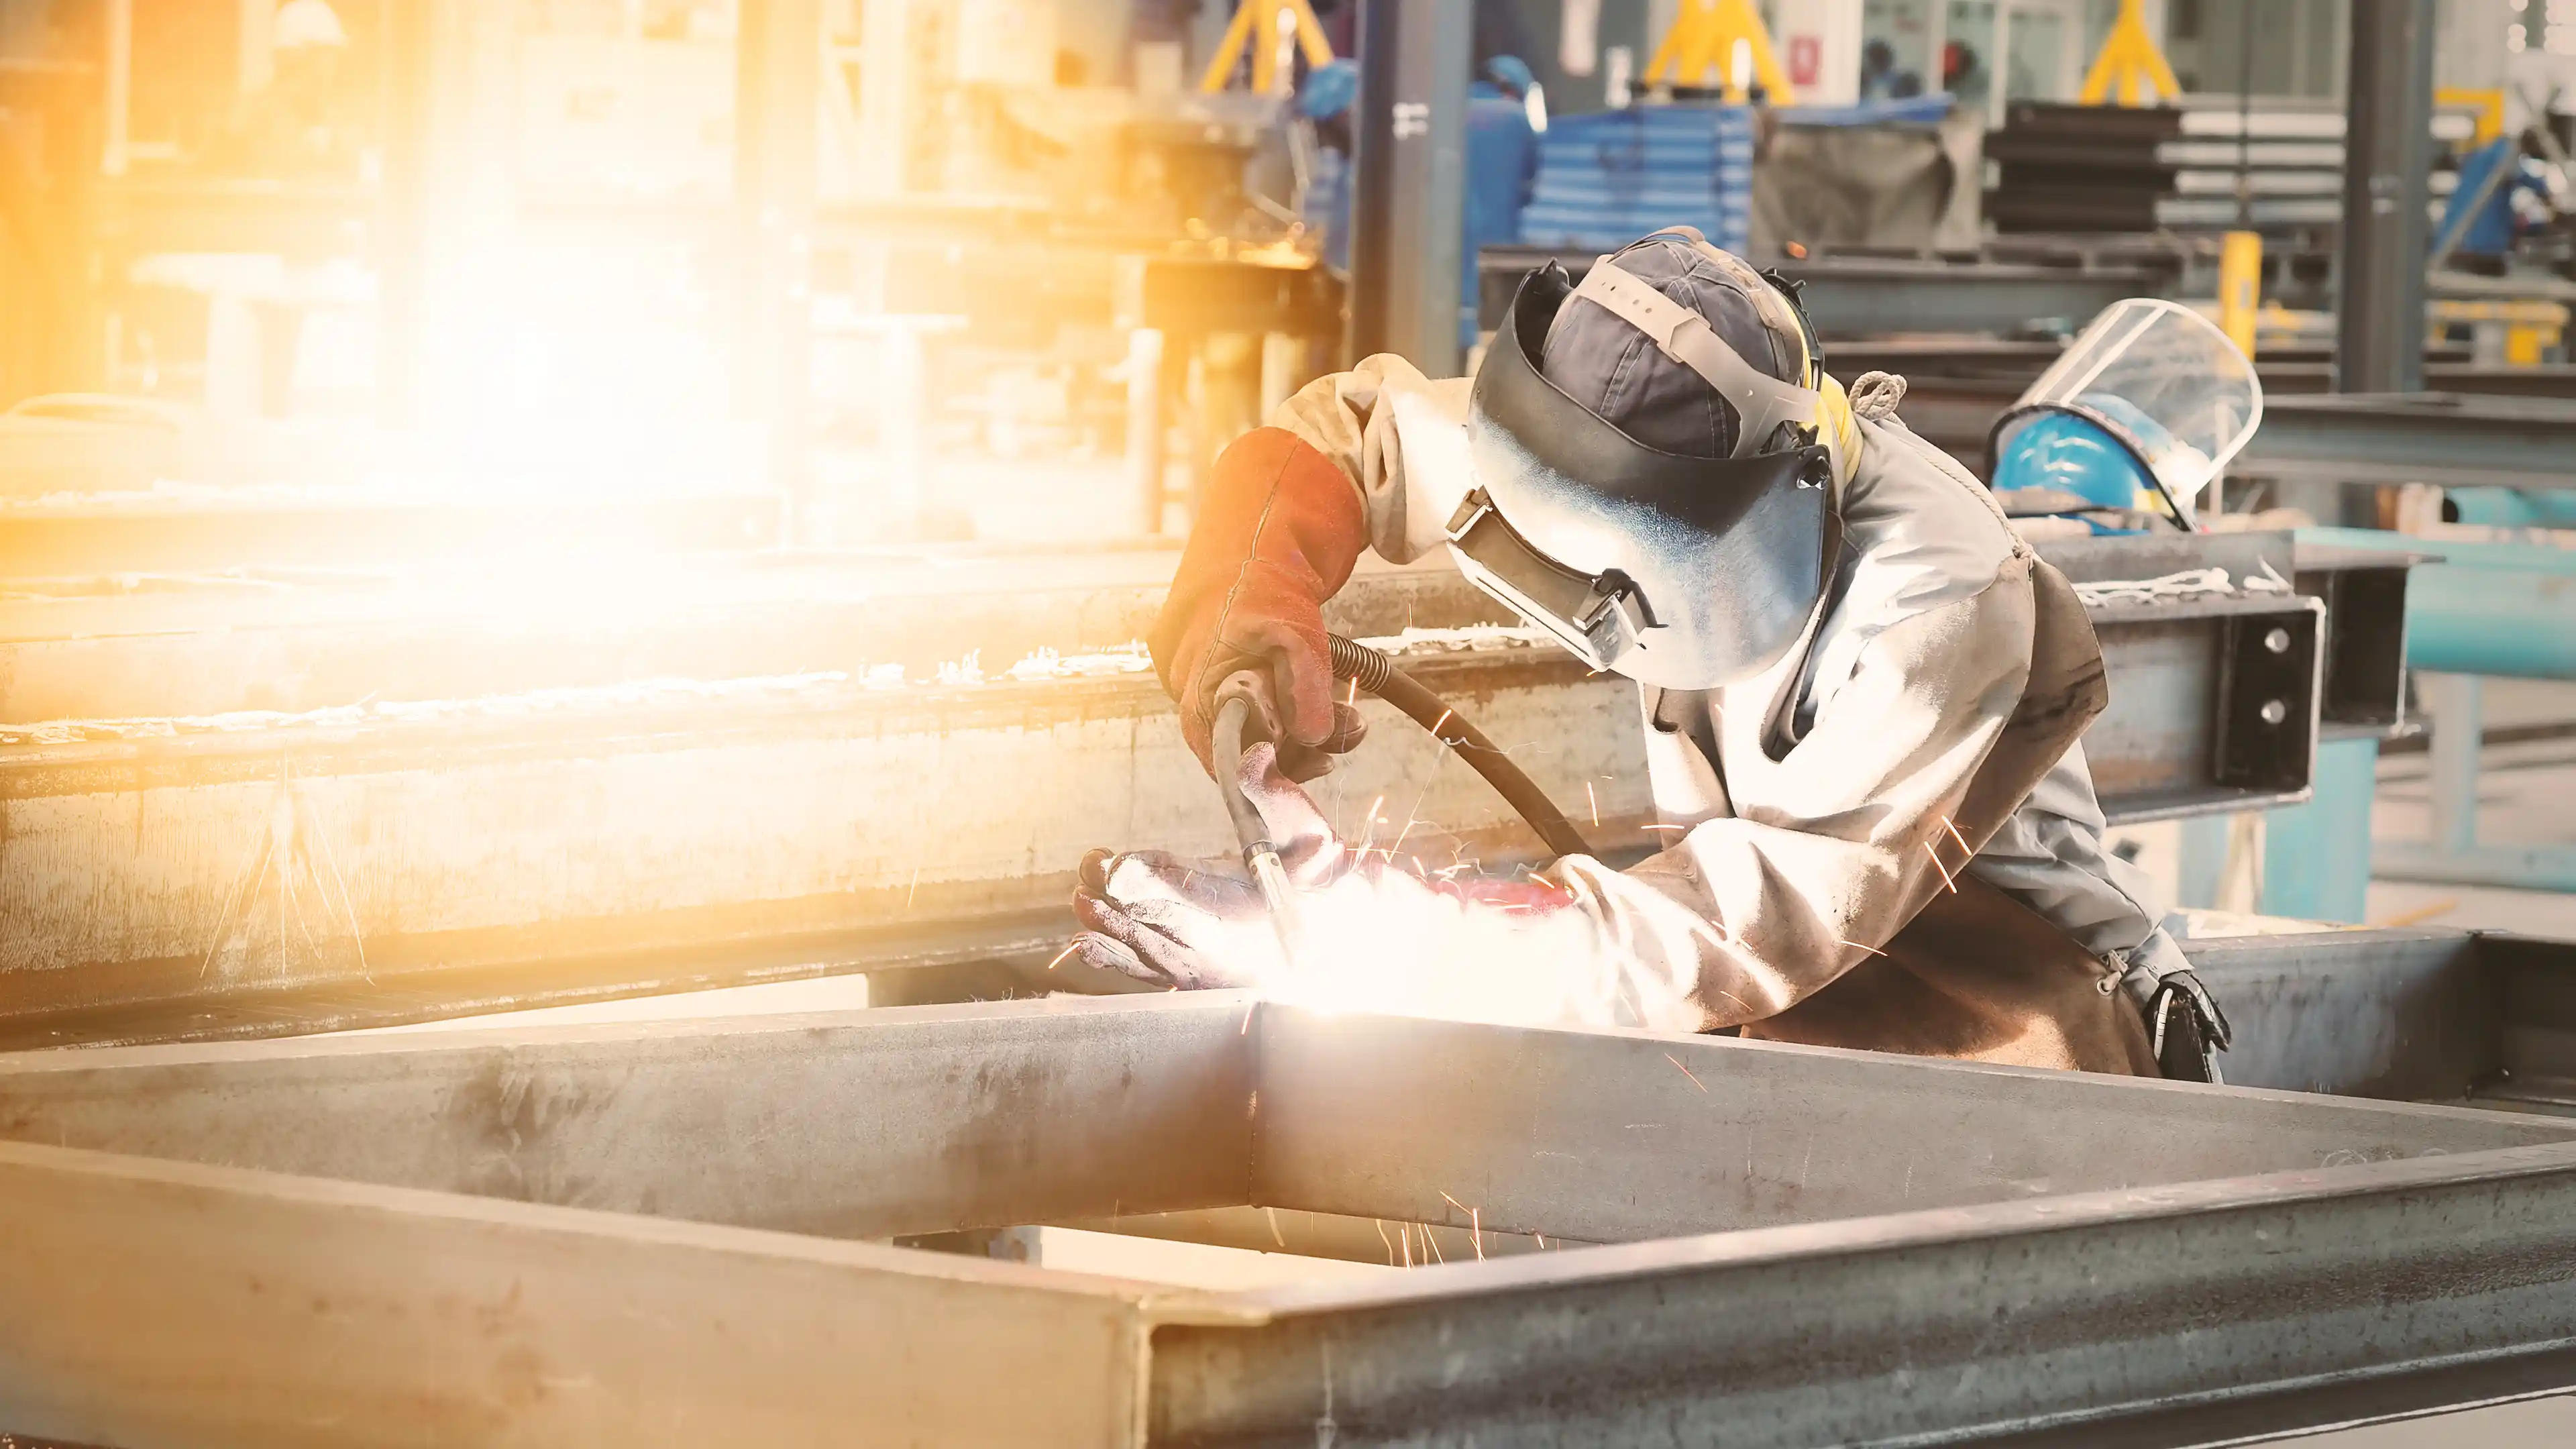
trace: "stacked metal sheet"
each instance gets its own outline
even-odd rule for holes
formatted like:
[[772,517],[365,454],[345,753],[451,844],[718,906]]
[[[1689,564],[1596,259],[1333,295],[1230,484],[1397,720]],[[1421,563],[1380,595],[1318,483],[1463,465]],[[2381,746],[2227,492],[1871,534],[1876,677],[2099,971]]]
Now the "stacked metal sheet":
[[1694,225],[1718,246],[1742,252],[1749,244],[1756,117],[1748,106],[1655,105],[1557,120],[1542,139],[1541,162],[1533,199],[1523,216],[1523,240],[1530,245],[1613,248],[1663,226]]
[[[1985,155],[2000,165],[2000,183],[1987,194],[1987,215],[2003,232],[2075,232],[2254,229],[2279,234],[2335,224],[2340,216],[2344,117],[2337,111],[2270,104],[2247,112],[2223,104],[2129,109],[2020,101],[2009,108],[2003,128],[1988,135]],[[2465,134],[2465,116],[2437,116],[2435,135]],[[2431,184],[2434,197],[2446,195],[2451,174],[2438,169]]]

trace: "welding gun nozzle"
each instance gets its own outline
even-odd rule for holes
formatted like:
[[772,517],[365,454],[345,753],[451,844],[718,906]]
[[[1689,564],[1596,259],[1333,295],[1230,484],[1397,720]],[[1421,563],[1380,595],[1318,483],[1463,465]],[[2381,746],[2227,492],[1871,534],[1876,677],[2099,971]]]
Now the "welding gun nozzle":
[[1275,844],[1262,838],[1243,847],[1242,858],[1260,894],[1287,961],[1293,966],[1299,954],[1302,933],[1293,888]]

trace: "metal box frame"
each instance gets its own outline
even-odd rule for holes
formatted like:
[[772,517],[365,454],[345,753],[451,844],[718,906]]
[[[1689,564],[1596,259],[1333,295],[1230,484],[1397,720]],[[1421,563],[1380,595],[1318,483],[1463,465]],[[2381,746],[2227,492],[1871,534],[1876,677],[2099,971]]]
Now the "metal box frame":
[[[1191,1444],[1913,1443],[2052,1433],[2184,1442],[2576,1385],[2576,1124],[2544,1117],[2029,1071],[1716,1039],[1306,1014],[1224,995],[1035,1002],[588,1028],[539,1028],[17,1054],[0,1072],[0,1301],[46,1308],[0,1316],[0,1428],[89,1443],[942,1443]],[[1557,1250],[1438,1265],[1372,1282],[1213,1294],[907,1250],[860,1239],[1252,1204],[1495,1234],[1544,1234]]]

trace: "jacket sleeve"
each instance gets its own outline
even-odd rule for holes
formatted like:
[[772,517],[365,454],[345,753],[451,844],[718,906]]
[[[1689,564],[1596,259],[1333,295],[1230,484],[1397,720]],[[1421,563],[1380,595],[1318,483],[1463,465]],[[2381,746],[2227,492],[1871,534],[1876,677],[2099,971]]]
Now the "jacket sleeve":
[[[1809,731],[1784,754],[1728,781],[1734,814],[1694,824],[1664,851],[1624,873],[1586,857],[1567,857],[1551,869],[1597,925],[1598,969],[1619,974],[1615,998],[1630,1003],[1639,1024],[1694,1032],[1759,1020],[1788,1009],[1882,947],[1965,868],[1981,842],[1963,838],[1953,819],[2022,695],[2029,673],[2034,608],[2027,560],[2013,558],[1982,591],[1900,622],[1868,643],[1849,680],[1819,710]],[[1746,722],[1717,727],[1744,749]]]
[[1464,421],[1470,379],[1431,380],[1400,356],[1379,353],[1348,371],[1316,379],[1283,403],[1268,423],[1295,434],[1329,458],[1360,492],[1372,549],[1392,562],[1407,563],[1446,540],[1446,523],[1467,490]]

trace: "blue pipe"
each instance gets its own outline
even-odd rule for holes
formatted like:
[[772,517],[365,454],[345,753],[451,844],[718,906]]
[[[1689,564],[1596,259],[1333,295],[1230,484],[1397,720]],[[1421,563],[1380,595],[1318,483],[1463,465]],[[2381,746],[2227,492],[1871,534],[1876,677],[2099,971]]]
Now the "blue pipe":
[[[2299,543],[2393,553],[2415,553],[2440,556],[2443,566],[2519,572],[2576,574],[2576,549],[2543,544],[2504,542],[2458,542],[2442,539],[2431,539],[2374,529],[2313,527],[2295,531]],[[2419,568],[2415,576],[2421,579],[2425,572]]]
[[2488,574],[2469,567],[2439,566],[2420,570],[2409,582],[2407,606],[2408,664],[2415,670],[2544,679],[2576,679],[2576,575]]
[[2576,680],[2576,549],[2517,543],[2458,543],[2371,530],[2320,528],[2299,530],[2301,542],[2393,552],[2440,554],[2443,562],[2417,567],[2409,580],[2406,615],[2408,667],[2436,672]]
[[2576,494],[2557,492],[2488,487],[2447,489],[2446,497],[2455,505],[2460,523],[2509,528],[2576,528]]

